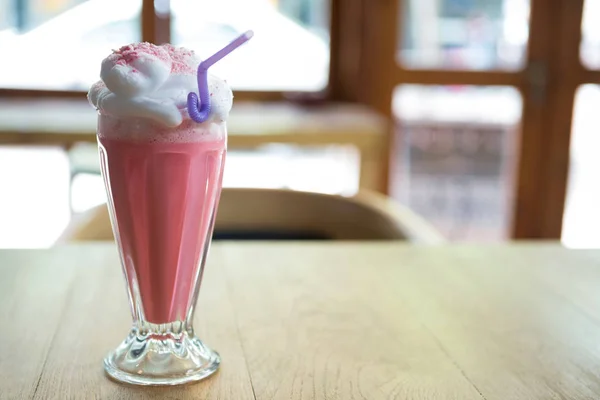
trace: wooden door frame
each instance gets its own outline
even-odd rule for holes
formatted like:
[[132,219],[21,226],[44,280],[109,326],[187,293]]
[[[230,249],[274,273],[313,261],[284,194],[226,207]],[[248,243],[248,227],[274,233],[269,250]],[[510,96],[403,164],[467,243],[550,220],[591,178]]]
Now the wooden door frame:
[[550,9],[544,10],[544,0],[532,0],[541,10],[532,9],[532,29],[538,29],[542,32],[532,32],[531,51],[546,59],[548,67],[545,102],[537,105],[530,92],[525,94],[526,100],[524,115],[531,115],[528,122],[533,126],[525,126],[522,132],[530,136],[522,135],[521,152],[513,234],[514,238],[560,239],[561,235],[568,182],[570,161],[570,144],[576,91],[582,84],[600,84],[600,71],[589,70],[582,65],[580,54],[581,34],[584,0],[552,0]]
[[528,57],[529,63],[537,63],[546,67],[545,95],[541,97],[535,93],[536,89],[532,84],[525,87],[523,93],[524,101],[523,118],[513,228],[513,237],[519,239],[559,239],[561,235],[564,206],[569,164],[569,146],[574,97],[581,66],[579,59],[579,46],[581,34],[581,18],[584,0],[532,0]]

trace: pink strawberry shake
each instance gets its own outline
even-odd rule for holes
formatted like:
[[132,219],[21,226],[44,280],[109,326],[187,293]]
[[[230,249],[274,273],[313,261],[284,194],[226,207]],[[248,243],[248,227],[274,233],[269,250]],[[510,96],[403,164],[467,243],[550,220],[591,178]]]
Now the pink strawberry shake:
[[186,320],[193,311],[203,264],[209,245],[221,187],[227,140],[226,121],[232,105],[232,92],[225,81],[210,75],[208,81],[211,103],[210,118],[200,124],[189,117],[186,100],[189,92],[198,92],[196,73],[200,60],[192,51],[170,45],[157,46],[149,43],[140,43],[121,47],[106,58],[101,65],[101,80],[92,86],[88,94],[89,101],[99,111],[98,136],[102,171],[107,190],[114,234],[119,246],[135,320],[157,324],[163,324]]

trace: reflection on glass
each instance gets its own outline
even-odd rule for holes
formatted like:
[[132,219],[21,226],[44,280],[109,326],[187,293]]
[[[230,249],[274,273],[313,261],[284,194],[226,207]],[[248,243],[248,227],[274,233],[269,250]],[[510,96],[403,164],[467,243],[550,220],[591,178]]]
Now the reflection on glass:
[[[62,1],[0,0],[0,53],[9,57],[0,63],[0,87],[69,90],[87,90],[92,83],[98,79],[100,62],[111,50],[129,42],[140,40],[140,27],[139,16],[141,8],[141,0],[66,0]],[[7,24],[3,19],[8,15],[12,16]]]
[[582,21],[582,38],[580,48],[580,55],[583,65],[591,69],[600,69],[600,25],[598,22],[598,16],[600,16],[600,0],[585,0]]
[[402,85],[395,90],[393,105],[396,126],[394,152],[392,158],[392,195],[431,222],[450,240],[494,241],[508,238],[511,219],[515,160],[515,146],[521,115],[521,97],[517,90],[511,87],[436,86]]
[[600,125],[600,117],[598,113],[598,104],[600,104],[600,85],[583,85],[578,90],[575,101],[570,151],[570,164],[567,194],[563,222],[562,241],[567,246],[577,248],[600,248],[600,186],[597,173],[600,169],[598,150],[600,146],[600,137],[597,132]]
[[329,57],[329,16],[330,0],[171,0],[172,19],[171,32],[173,43],[194,49],[201,57],[212,54],[227,42],[248,29],[254,30],[255,36],[252,41],[212,68],[215,74],[226,77],[235,89],[260,90],[283,90],[316,91],[325,89],[328,79]]
[[514,70],[523,66],[528,38],[528,25],[530,5],[530,0],[400,0],[401,20],[398,44],[398,61],[408,68],[431,69],[435,68],[446,69],[483,70],[495,69]]

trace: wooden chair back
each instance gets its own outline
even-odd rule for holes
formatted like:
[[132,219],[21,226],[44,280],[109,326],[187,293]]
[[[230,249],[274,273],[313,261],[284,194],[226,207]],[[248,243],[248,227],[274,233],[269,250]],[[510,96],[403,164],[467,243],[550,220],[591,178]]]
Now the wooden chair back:
[[[222,193],[215,226],[215,240],[224,239],[319,239],[342,240],[405,240],[413,242],[434,244],[444,241],[441,235],[425,221],[413,212],[382,195],[364,190],[351,197],[285,190],[225,188]],[[73,221],[62,236],[61,241],[103,240],[113,240],[113,236],[106,203],[74,217]]]

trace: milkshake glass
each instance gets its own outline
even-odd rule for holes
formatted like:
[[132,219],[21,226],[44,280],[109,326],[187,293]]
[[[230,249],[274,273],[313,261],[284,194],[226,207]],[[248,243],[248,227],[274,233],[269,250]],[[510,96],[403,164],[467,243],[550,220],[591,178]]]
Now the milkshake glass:
[[221,361],[219,355],[195,336],[193,326],[194,312],[211,239],[221,188],[227,141],[226,117],[231,107],[231,91],[224,81],[206,74],[210,66],[251,37],[250,33],[242,36],[215,55],[200,63],[191,51],[167,45],[157,46],[145,43],[126,46],[116,51],[103,62],[101,73],[102,80],[92,87],[88,97],[99,113],[97,133],[102,173],[108,196],[109,211],[126,281],[133,322],[130,333],[122,343],[104,359],[105,372],[118,381],[143,385],[174,385],[200,380],[216,371]]

